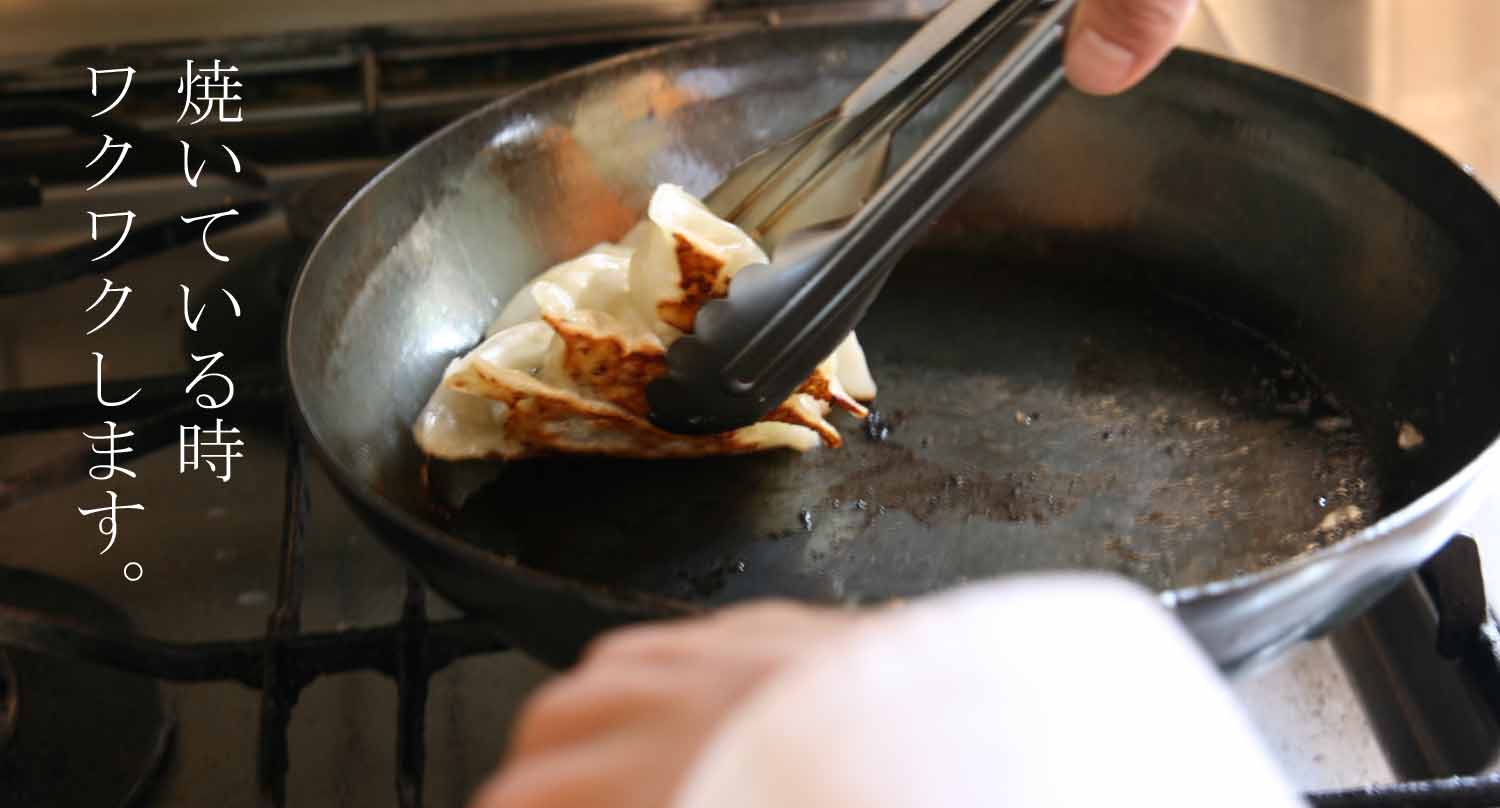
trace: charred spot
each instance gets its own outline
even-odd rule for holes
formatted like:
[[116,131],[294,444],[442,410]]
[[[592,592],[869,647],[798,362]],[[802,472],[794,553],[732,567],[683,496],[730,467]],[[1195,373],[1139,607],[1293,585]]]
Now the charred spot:
[[875,444],[880,447],[878,458],[851,474],[830,491],[835,497],[879,503],[880,507],[904,511],[923,524],[929,524],[941,514],[957,513],[996,521],[1046,523],[1073,510],[1078,504],[1077,498],[1068,494],[1069,476],[1037,472],[1011,472],[995,476],[975,469],[953,470],[920,457],[900,444],[885,442]]
[[571,379],[591,395],[620,407],[633,414],[643,416],[650,412],[645,393],[646,384],[667,372],[664,354],[660,349],[626,345],[619,337],[595,335],[565,320],[546,315],[546,320],[564,342],[563,367]]
[[657,312],[663,321],[685,332],[692,331],[698,309],[709,300],[723,296],[727,288],[727,280],[723,276],[724,262],[703,252],[680,234],[674,234],[676,258],[679,270],[679,284],[682,294],[679,301],[664,301],[657,304]]

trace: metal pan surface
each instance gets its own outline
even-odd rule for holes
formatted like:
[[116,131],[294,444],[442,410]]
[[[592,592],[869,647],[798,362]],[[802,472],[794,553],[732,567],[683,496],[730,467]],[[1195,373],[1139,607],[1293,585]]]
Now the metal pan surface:
[[[338,484],[396,551],[460,607],[490,615],[513,642],[547,660],[564,662],[602,628],[760,595],[849,603],[914,595],[986,577],[1034,569],[1099,568],[1120,571],[1159,589],[1220,663],[1232,667],[1327,627],[1372,601],[1436,549],[1473,506],[1500,430],[1500,334],[1490,316],[1500,302],[1500,206],[1454,163],[1385,119],[1305,85],[1197,53],[1178,52],[1138,91],[1110,100],[1065,93],[1043,110],[899,269],[859,330],[881,389],[875,423],[841,422],[847,446],[813,453],[662,462],[559,458],[510,464],[451,515],[430,508],[409,426],[450,358],[474,344],[500,305],[535,273],[631,226],[659,181],[706,193],[739,160],[790,133],[835,102],[907,35],[904,24],[766,31],[664,48],[602,63],[499,101],[439,133],[380,174],[343,210],[308,259],[288,314],[287,367],[306,430]],[[902,137],[898,160],[963,87],[961,83]]]

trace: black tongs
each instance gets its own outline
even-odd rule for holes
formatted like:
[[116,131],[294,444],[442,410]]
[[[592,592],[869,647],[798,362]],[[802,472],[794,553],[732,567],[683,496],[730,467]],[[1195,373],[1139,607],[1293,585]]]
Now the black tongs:
[[[1061,83],[1064,27],[1075,0],[952,0],[835,109],[794,137],[742,163],[705,201],[718,214],[734,222],[769,249],[772,263],[745,267],[735,275],[724,298],[709,302],[697,312],[693,332],[680,338],[667,350],[668,373],[647,387],[652,422],[666,430],[689,434],[724,432],[756,423],[786,399],[851,332],[880,291],[892,268],[928,224],[950,204],[981,165]],[[961,104],[888,179],[860,204],[883,173],[892,134],[1003,33],[1021,22],[1030,25]]]

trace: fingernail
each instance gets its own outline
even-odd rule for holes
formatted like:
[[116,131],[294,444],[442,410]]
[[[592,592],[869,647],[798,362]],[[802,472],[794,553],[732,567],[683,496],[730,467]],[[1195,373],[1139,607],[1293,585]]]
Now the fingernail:
[[1068,55],[1067,68],[1070,80],[1081,90],[1092,93],[1113,93],[1122,90],[1130,78],[1137,60],[1134,53],[1090,28],[1080,31]]

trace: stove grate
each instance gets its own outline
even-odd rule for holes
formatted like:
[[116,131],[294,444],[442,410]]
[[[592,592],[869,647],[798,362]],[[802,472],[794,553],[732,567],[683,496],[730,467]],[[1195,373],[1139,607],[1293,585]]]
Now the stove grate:
[[394,784],[401,808],[420,808],[425,764],[424,720],[429,678],[459,658],[508,649],[490,622],[471,618],[430,621],[426,615],[426,588],[415,575],[408,573],[401,617],[394,624],[339,632],[304,633],[300,630],[303,583],[305,527],[310,505],[304,468],[305,452],[293,429],[289,428],[286,470],[286,496],[277,598],[264,638],[192,643],[168,643],[137,635],[120,636],[91,625],[13,606],[0,605],[0,647],[13,647],[64,659],[82,660],[166,681],[186,683],[232,681],[261,690],[261,717],[257,767],[261,806],[277,808],[287,805],[286,780],[290,762],[288,733],[292,712],[301,691],[320,676],[357,671],[374,671],[394,679],[397,685],[397,770]]

